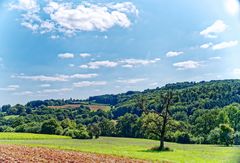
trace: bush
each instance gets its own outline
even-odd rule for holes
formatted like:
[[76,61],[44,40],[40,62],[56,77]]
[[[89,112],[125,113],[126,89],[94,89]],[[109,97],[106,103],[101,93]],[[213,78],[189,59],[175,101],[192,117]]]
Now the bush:
[[191,143],[191,138],[190,134],[189,134],[185,132],[179,132],[181,133],[177,134],[176,141],[178,143],[187,144]]
[[205,137],[200,137],[202,136],[198,137],[193,137],[191,138],[191,142],[195,144],[203,144],[205,139],[203,138]]
[[236,132],[234,135],[234,145],[240,145],[240,132]]
[[212,130],[211,130],[207,138],[207,142],[211,144],[219,144],[220,142],[220,135],[221,131],[220,128],[216,128]]
[[227,124],[220,124],[219,126],[221,131],[220,132],[220,142],[225,145],[228,146],[233,144],[233,136],[234,130]]
[[50,120],[44,122],[41,127],[41,133],[46,134],[55,134],[59,135],[62,134],[63,130],[59,123],[54,119],[50,119]]
[[74,130],[69,128],[66,128],[65,130],[64,128],[63,135],[73,137],[74,135]]
[[0,132],[14,132],[15,131],[14,128],[7,126],[1,126],[0,128]]
[[32,133],[40,133],[41,129],[41,124],[39,123],[30,123],[26,124],[20,125],[15,128],[15,132],[19,132]]
[[86,131],[82,130],[73,130],[73,133],[72,138],[75,139],[89,139],[92,137],[90,137],[88,132],[85,130]]
[[92,139],[92,135],[88,132],[86,127],[81,124],[79,124],[77,129],[71,130],[68,131],[67,134],[71,134],[73,139]]

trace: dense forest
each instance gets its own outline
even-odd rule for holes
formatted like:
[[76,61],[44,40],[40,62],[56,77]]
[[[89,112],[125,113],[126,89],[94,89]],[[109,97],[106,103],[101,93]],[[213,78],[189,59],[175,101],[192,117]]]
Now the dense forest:
[[[222,80],[224,81],[196,82],[188,82],[168,84],[163,87],[154,89],[148,89],[142,92],[130,91],[129,92],[115,95],[106,95],[90,97],[86,100],[77,100],[73,99],[63,100],[57,100],[33,101],[29,102],[25,105],[18,104],[13,106],[9,105],[2,105],[0,115],[0,132],[24,132],[50,134],[67,135],[73,138],[85,139],[96,138],[100,136],[132,137],[137,138],[160,139],[159,129],[163,124],[163,117],[156,112],[161,112],[162,95],[170,91],[174,94],[174,99],[168,111],[168,122],[166,126],[166,133],[164,136],[165,140],[173,142],[184,143],[215,144],[223,144],[225,145],[240,144],[240,80]],[[100,109],[96,110],[92,110],[86,105],[93,104],[97,105],[102,104],[110,106],[112,108],[107,110]],[[52,106],[61,106],[69,104],[73,105],[78,104],[77,108],[65,108],[57,109]],[[145,110],[139,104],[139,99],[144,99]]]

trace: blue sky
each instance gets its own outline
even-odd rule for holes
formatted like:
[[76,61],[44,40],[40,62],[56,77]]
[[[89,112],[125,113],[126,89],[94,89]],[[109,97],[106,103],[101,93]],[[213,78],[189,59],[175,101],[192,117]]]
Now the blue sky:
[[0,2],[0,104],[6,104],[25,103],[30,100],[57,98],[86,98],[90,96],[108,93],[118,93],[130,90],[142,90],[159,86],[169,83],[185,81],[194,81],[224,79],[235,79],[240,77],[239,52],[240,31],[239,6],[236,0],[203,0],[199,1],[185,0],[130,0],[92,0],[88,1],[70,0],[6,0]]

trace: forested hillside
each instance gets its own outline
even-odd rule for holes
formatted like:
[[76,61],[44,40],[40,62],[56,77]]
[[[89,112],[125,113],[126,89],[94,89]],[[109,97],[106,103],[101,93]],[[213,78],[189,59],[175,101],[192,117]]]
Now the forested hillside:
[[[161,112],[161,101],[162,95],[170,91],[174,94],[174,99],[172,104],[169,109],[168,125],[166,127],[166,132],[165,139],[169,141],[181,143],[205,143],[230,145],[234,143],[239,145],[240,141],[239,137],[240,125],[240,80],[224,80],[222,81],[198,82],[200,83],[189,82],[170,84],[160,88],[150,89],[140,92],[129,91],[129,92],[116,95],[107,95],[91,97],[87,100],[76,100],[72,99],[66,100],[56,100],[34,101],[30,102],[25,105],[17,105],[13,106],[7,105],[2,106],[0,117],[0,131],[5,132],[23,132],[40,133],[64,135],[68,135],[74,138],[89,138],[103,136],[136,137],[159,139],[159,128],[162,124],[163,118],[154,112]],[[101,108],[92,110],[87,106],[95,103],[95,107],[100,104],[104,104],[112,108],[109,110],[102,110]],[[147,112],[140,107],[138,102],[140,97],[145,99],[145,104]],[[61,108],[63,107],[54,108],[54,106],[63,106],[68,104],[80,106],[73,108]]]
[[186,82],[182,83],[168,84],[164,87],[153,89],[148,89],[142,92],[136,92],[130,91],[126,93],[115,95],[106,95],[90,97],[88,101],[99,103],[112,105],[116,106],[113,112],[117,116],[125,114],[127,112],[138,114],[139,113],[135,105],[136,98],[140,95],[142,95],[146,97],[148,101],[148,106],[150,109],[156,108],[158,104],[157,105],[156,99],[158,99],[160,94],[170,90],[178,94],[178,100],[172,108],[172,113],[179,112],[184,112],[188,116],[192,114],[195,110],[200,109],[207,109],[207,110],[226,106],[233,103],[240,103],[240,80],[225,80],[221,81],[199,82],[200,83],[192,82]]

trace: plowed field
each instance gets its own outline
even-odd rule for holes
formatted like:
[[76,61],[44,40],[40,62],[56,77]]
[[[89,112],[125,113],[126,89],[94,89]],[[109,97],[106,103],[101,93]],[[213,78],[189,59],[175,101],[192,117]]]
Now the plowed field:
[[82,163],[144,163],[144,161],[118,157],[108,155],[98,154],[85,153],[69,151],[56,150],[52,149],[45,148],[31,147],[12,145],[0,145],[0,162],[20,162],[18,163],[27,162],[41,162],[39,163],[44,162],[42,163],[49,162],[61,162]]

